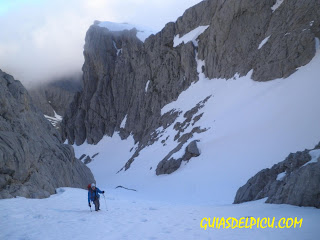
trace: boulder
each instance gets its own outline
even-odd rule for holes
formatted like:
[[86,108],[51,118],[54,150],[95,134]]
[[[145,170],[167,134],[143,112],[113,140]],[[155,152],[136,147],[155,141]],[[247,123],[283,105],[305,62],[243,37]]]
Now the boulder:
[[181,143],[174,149],[161,161],[159,163],[156,170],[156,174],[159,175],[166,174],[170,174],[174,172],[180,168],[182,161],[186,161],[188,162],[192,157],[196,157],[200,156],[200,151],[197,146],[197,142],[199,142],[199,140],[195,140],[191,142],[190,142],[185,149],[185,153],[184,154],[181,158],[177,159],[170,157],[181,149],[184,142]]
[[184,160],[188,160],[192,157],[196,157],[200,156],[200,151],[197,146],[197,142],[200,140],[195,140],[193,141],[188,145],[186,149],[186,154],[189,156],[186,156]]

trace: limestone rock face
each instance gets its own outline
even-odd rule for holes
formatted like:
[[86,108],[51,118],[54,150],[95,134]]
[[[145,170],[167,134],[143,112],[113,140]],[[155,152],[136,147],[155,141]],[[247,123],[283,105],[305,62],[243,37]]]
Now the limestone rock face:
[[51,81],[47,83],[43,83],[39,85],[33,86],[28,89],[29,95],[30,95],[35,106],[40,110],[46,115],[51,117],[55,117],[54,111],[55,112],[62,117],[70,104],[73,100],[75,93],[82,90],[81,83],[81,79],[82,77],[78,75],[68,77],[60,78]]
[[315,53],[315,37],[320,37],[320,3],[316,0],[299,0],[285,1],[273,12],[272,8],[277,0],[256,1],[246,0],[242,1],[232,0],[226,1],[206,1],[216,6],[214,11],[210,20],[210,28],[200,37],[199,46],[199,58],[206,60],[205,74],[210,78],[232,78],[237,72],[241,76],[246,75],[251,69],[253,70],[252,79],[258,81],[266,81],[286,77],[295,72],[297,67],[307,64],[311,60]]
[[[235,74],[246,75],[252,70],[252,79],[259,81],[266,81],[289,76],[299,67],[308,63],[315,54],[315,39],[320,37],[320,4],[318,0],[286,0],[273,12],[273,8],[277,0],[256,1],[248,0],[206,0],[187,10],[175,23],[170,22],[158,33],[149,37],[143,43],[136,37],[137,29],[118,31],[110,31],[96,23],[88,29],[84,51],[85,62],[83,66],[83,91],[76,95],[65,115],[62,124],[63,139],[68,139],[69,143],[80,145],[86,140],[91,144],[97,144],[104,135],[112,136],[117,131],[123,139],[132,134],[139,146],[123,169],[128,169],[141,150],[152,143],[157,137],[154,131],[160,127],[166,128],[172,124],[180,113],[174,112],[161,115],[161,109],[167,104],[173,101],[194,82],[198,81],[198,71],[202,71],[208,78],[232,78]],[[197,39],[197,44],[191,41],[174,47],[174,39],[185,35],[199,26],[209,26]],[[197,60],[204,60],[205,66],[201,69],[197,69]],[[177,141],[178,149],[181,141]],[[175,136],[177,140],[182,136]]]
[[70,146],[62,144],[61,137],[57,130],[46,120],[41,112],[35,108],[28,93],[19,81],[14,80],[14,78],[0,70],[0,198],[8,198],[17,196],[21,196],[31,198],[43,198],[55,193],[55,189],[59,187],[73,187],[86,188],[87,184],[94,181],[92,173],[85,165],[75,158],[73,148]]
[[[117,32],[112,32],[105,28],[94,25],[88,30],[84,49],[85,61],[83,68],[84,78],[84,91],[75,97],[74,101],[64,117],[63,126],[65,137],[72,143],[81,144],[87,139],[88,143],[98,143],[105,134],[110,136],[116,131],[121,131],[123,137],[127,137],[130,132],[134,134],[136,141],[140,139],[160,124],[160,110],[167,103],[177,98],[181,90],[185,90],[197,77],[194,47],[191,42],[176,49],[171,46],[174,33],[174,28],[165,28],[161,33],[161,38],[152,37],[143,44],[136,36],[136,30]],[[124,128],[120,128],[121,123],[127,115],[127,120]],[[121,49],[120,54],[116,49]]]
[[268,197],[266,203],[275,203],[279,204],[283,203],[301,206],[311,206],[320,208],[320,148],[318,143],[315,149],[302,151],[303,152],[290,153],[288,157],[282,162],[275,165],[270,169],[265,169],[256,174],[255,176],[248,180],[248,182],[238,190],[235,198],[234,203],[240,203],[264,198]]

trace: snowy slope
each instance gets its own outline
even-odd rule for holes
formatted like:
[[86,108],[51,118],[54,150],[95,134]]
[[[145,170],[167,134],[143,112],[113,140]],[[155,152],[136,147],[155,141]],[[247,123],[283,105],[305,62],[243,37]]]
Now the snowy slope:
[[[204,239],[211,240],[215,239],[224,240],[236,239],[241,240],[253,239],[266,240],[272,239],[277,240],[287,239],[296,240],[316,240],[320,233],[318,226],[320,219],[320,209],[304,208],[286,205],[276,205],[264,204],[263,200],[237,205],[206,206],[196,205],[166,203],[154,201],[140,201],[133,193],[117,191],[110,192],[106,197],[106,203],[101,196],[101,212],[91,212],[87,204],[87,191],[78,189],[64,188],[58,189],[59,193],[47,199],[29,199],[21,198],[0,200],[0,218],[1,224],[0,239],[13,240],[20,239],[41,240],[45,239],[50,240],[68,240],[72,239],[81,240],[95,239],[122,240],[130,240],[134,239],[145,240],[161,240],[166,239],[185,240]],[[303,219],[301,228],[280,229],[276,228],[259,229],[255,228],[249,229],[224,229],[200,228],[200,223],[203,218],[224,217],[230,217],[239,218],[248,216],[257,217],[275,217],[275,222],[284,217]]]
[[130,24],[128,23],[117,23],[105,21],[106,22],[100,22],[98,25],[98,26],[107,28],[110,31],[117,31],[130,30],[136,28],[137,30],[137,38],[139,38],[143,43],[147,37],[148,38],[151,34],[155,34],[155,31],[151,30],[144,26]]
[[[173,139],[176,133],[173,127],[175,123],[164,131],[161,138],[151,146],[142,150],[131,166],[129,170],[117,173],[132,155],[134,151],[129,152],[134,145],[132,137],[122,142],[116,133],[112,138],[106,137],[95,146],[84,144],[75,148],[76,156],[80,157],[83,153],[91,155],[100,152],[93,162],[88,165],[92,170],[98,183],[106,188],[113,188],[120,185],[136,189],[146,198],[170,201],[200,203],[231,203],[238,188],[257,172],[283,160],[291,152],[312,148],[320,141],[320,109],[316,106],[320,99],[319,91],[320,87],[319,77],[320,51],[318,50],[313,60],[307,65],[298,69],[298,71],[286,79],[279,79],[267,82],[255,82],[250,79],[250,73],[244,77],[235,76],[234,79],[207,79],[200,73],[200,80],[180,95],[177,101],[170,103],[161,110],[163,114],[172,109],[178,109],[182,112],[176,122],[180,122],[184,120],[183,114],[208,96],[212,96],[201,110],[204,114],[194,127],[200,126],[209,130],[189,140],[200,139],[199,147],[202,153],[199,157],[191,159],[188,164],[183,163],[179,170],[170,175],[155,176],[156,165],[178,144]],[[198,59],[198,68],[199,72],[204,62]],[[176,157],[182,157],[184,146],[181,151],[175,154]],[[160,142],[168,137],[165,146]]]

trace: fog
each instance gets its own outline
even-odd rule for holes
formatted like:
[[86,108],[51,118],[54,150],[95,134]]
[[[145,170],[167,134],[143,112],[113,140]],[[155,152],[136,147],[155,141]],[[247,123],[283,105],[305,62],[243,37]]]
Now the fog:
[[13,6],[6,6],[6,1],[0,1],[0,69],[10,74],[27,86],[31,84],[48,81],[57,78],[70,75],[81,72],[81,68],[84,62],[83,53],[83,48],[86,31],[95,20],[118,22],[127,22],[142,25],[159,32],[167,22],[176,20],[187,9],[201,0],[124,0],[120,1],[116,0],[57,0],[53,1],[45,0],[10,0]]

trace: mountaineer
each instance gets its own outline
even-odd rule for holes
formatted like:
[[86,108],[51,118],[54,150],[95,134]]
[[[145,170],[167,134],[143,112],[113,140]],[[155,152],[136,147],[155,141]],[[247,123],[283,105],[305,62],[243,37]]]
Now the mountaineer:
[[95,207],[95,211],[99,211],[100,209],[100,203],[99,201],[100,197],[99,193],[105,194],[104,193],[104,191],[102,191],[98,188],[96,187],[94,183],[88,185],[88,202],[90,209],[91,207],[91,200],[94,203]]

